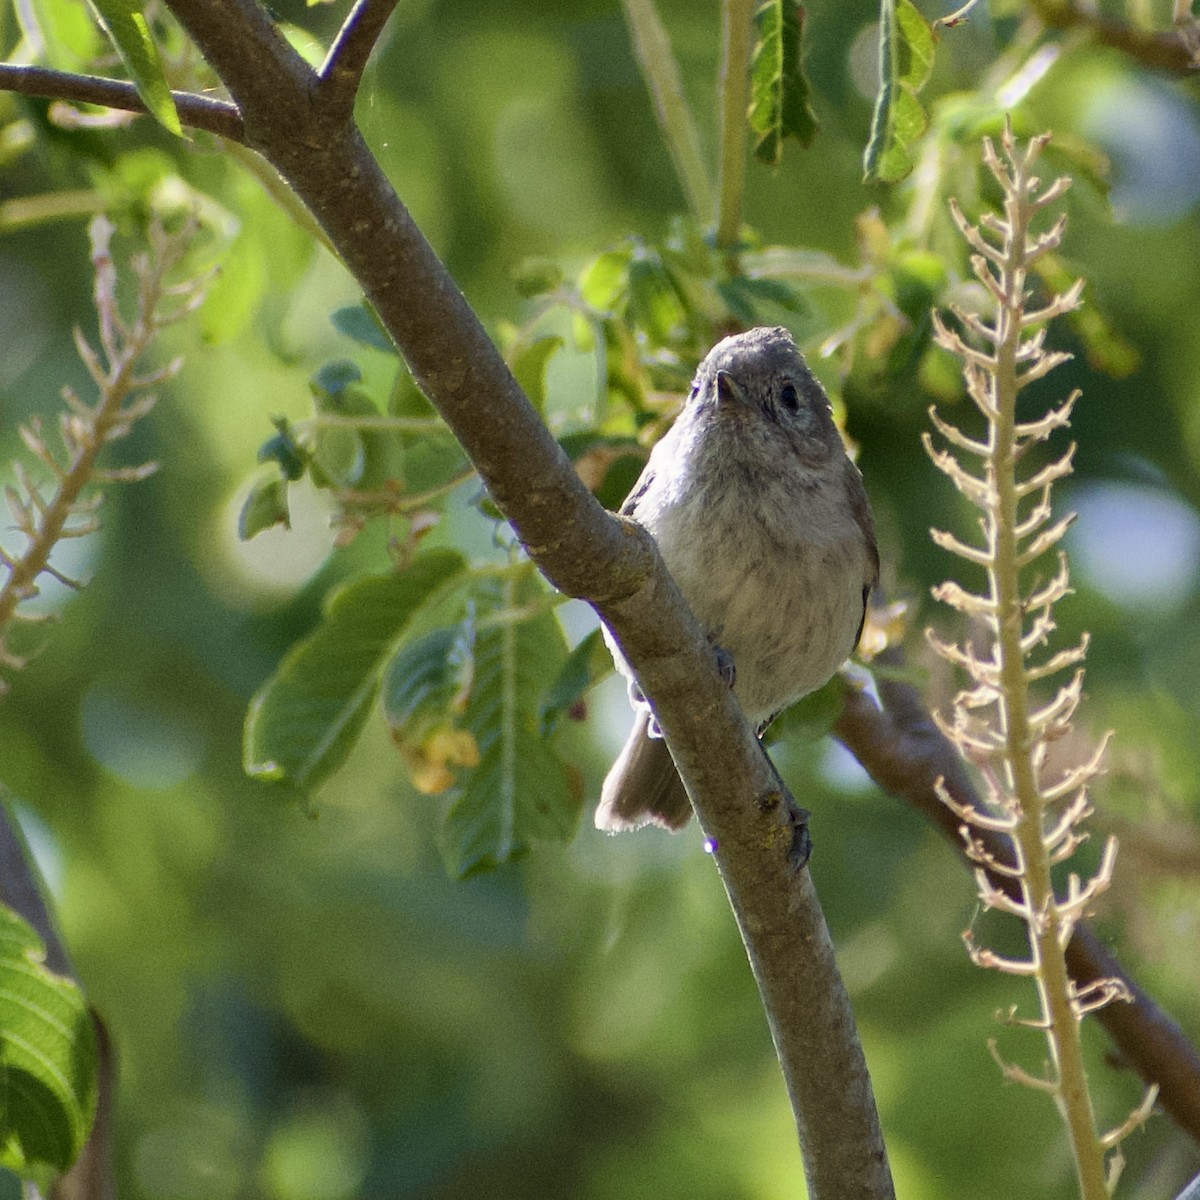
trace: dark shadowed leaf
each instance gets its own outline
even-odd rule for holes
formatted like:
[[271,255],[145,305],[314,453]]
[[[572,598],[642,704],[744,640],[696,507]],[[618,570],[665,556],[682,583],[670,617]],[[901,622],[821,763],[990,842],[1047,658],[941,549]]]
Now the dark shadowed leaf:
[[388,334],[379,321],[373,309],[364,300],[362,303],[339,308],[331,316],[331,322],[338,331],[363,345],[394,355],[396,350]]
[[541,705],[540,724],[544,734],[552,733],[563,712],[575,705],[593,685],[613,671],[613,663],[600,629],[596,629],[583,638],[566,658],[554,682],[546,693]]

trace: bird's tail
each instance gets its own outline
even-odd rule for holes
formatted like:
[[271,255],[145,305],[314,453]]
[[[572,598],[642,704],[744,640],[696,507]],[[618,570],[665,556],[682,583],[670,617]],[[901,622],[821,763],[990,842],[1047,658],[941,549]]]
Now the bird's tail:
[[664,739],[649,737],[650,714],[646,706],[638,706],[634,726],[624,747],[605,779],[595,818],[597,828],[611,832],[634,829],[651,822],[672,831],[680,831],[692,816],[692,808]]

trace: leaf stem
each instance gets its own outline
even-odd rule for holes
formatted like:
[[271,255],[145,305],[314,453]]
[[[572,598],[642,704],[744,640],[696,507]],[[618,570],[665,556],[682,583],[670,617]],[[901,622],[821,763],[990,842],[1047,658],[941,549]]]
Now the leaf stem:
[[683,90],[678,62],[673,52],[667,31],[652,0],[621,0],[639,67],[652,99],[660,130],[691,213],[701,226],[708,226],[714,219],[713,188],[704,159],[698,129]]
[[747,112],[749,101],[749,65],[752,47],[751,32],[754,0],[722,0],[722,56],[718,88],[719,118],[719,135],[718,210],[716,240],[719,249],[732,251],[739,241],[743,219],[747,137]]

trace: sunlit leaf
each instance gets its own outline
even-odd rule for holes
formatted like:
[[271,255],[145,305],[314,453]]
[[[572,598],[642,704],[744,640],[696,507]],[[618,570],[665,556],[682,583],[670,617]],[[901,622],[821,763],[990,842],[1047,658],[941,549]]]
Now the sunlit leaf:
[[182,128],[170,88],[166,80],[160,58],[140,3],[135,0],[89,0],[103,29],[117,50],[149,112],[168,130],[178,136],[182,136]]
[[936,38],[930,25],[910,0],[882,0],[880,24],[880,88],[874,111],[870,136],[865,155],[864,176],[866,181],[894,182],[905,177],[914,167],[914,146],[927,129],[928,115],[917,96],[932,71]]
[[580,292],[587,304],[600,311],[611,311],[628,288],[631,251],[627,246],[606,251],[596,257],[582,272],[579,279]]
[[564,343],[563,338],[554,335],[540,337],[523,347],[513,356],[510,365],[515,377],[536,410],[541,414],[544,410],[546,397],[545,372],[550,359]]
[[751,99],[748,123],[757,136],[753,154],[769,166],[777,166],[781,160],[784,138],[793,137],[803,146],[810,146],[818,127],[810,102],[810,89],[802,67],[803,7],[792,0],[764,0],[755,12],[757,38],[751,65]]
[[404,572],[360,579],[333,593],[320,627],[290,651],[250,702],[244,737],[244,762],[247,773],[265,779],[286,781],[305,789],[315,788],[344,762],[363,725],[377,691],[381,669],[391,656],[394,644],[420,610],[445,585],[465,570],[463,558],[449,550],[433,550],[418,556]]
[[472,734],[480,755],[479,765],[465,777],[463,789],[447,815],[442,841],[449,867],[459,877],[512,859],[538,839],[566,840],[576,830],[581,798],[572,791],[566,769],[541,730],[540,703],[557,678],[567,654],[563,634],[552,612],[521,618],[518,607],[534,602],[545,593],[531,580],[520,586],[508,579],[496,589],[498,606],[489,615],[481,604],[474,658],[474,676],[461,726]]
[[222,257],[220,269],[207,293],[200,314],[202,332],[207,343],[216,344],[226,342],[245,332],[259,308],[268,287],[267,265],[265,259],[265,249],[249,228],[244,230],[232,242]]
[[74,982],[50,971],[44,964],[44,947],[35,932],[11,910],[0,905],[0,1165],[22,1173],[41,1167],[64,1171],[76,1158],[90,1129],[97,1096],[97,1050],[94,1025],[85,1000]]

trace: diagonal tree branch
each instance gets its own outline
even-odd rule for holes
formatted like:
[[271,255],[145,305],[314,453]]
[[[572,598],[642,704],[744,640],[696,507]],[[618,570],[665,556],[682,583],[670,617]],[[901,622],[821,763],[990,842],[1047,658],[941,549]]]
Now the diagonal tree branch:
[[[930,821],[959,852],[963,853],[962,819],[938,798],[934,785],[940,778],[947,793],[959,806],[985,807],[963,760],[935,724],[915,688],[895,678],[880,677],[879,686],[882,710],[862,691],[848,684],[843,691],[843,708],[833,732],[857,758],[880,787],[909,804]],[[1082,987],[1097,980],[1122,979],[1133,997],[1132,1003],[1113,1003],[1099,1009],[1094,1016],[1105,1028],[1124,1059],[1146,1082],[1159,1084],[1158,1104],[1200,1143],[1200,1054],[1176,1023],[1128,974],[1089,928],[1080,921],[1067,950],[1068,967],[1075,982]],[[1001,865],[1011,861],[1011,851],[1005,839],[976,828],[971,833]],[[1006,894],[1017,896],[1014,880],[997,871],[987,872],[992,885]],[[903,665],[902,652],[890,649],[875,661],[893,670]],[[964,856],[964,861],[974,871],[978,865]]]
[[330,114],[341,113],[348,115],[352,112],[359,86],[370,56],[398,0],[356,0],[317,72],[322,85],[322,103]]
[[667,573],[648,534],[600,508],[519,388],[477,319],[371,156],[345,105],[325,106],[319,77],[298,57],[253,0],[170,0],[169,6],[233,96],[243,116],[246,143],[272,163],[317,219],[403,352],[416,379],[452,429],[538,567],[564,592],[590,601],[617,636],[654,705],[716,858],[761,991],[797,1120],[811,1196],[826,1200],[888,1198],[894,1194],[861,1048],[811,879],[790,864],[796,830],[794,810],[731,692],[716,671],[706,638]]
[[[98,76],[74,74],[37,66],[0,63],[0,89],[28,95],[94,105],[143,114],[148,111],[132,83]],[[172,95],[182,123],[188,126],[216,134],[236,142],[245,140],[241,117],[236,105],[218,99],[175,90]]]

